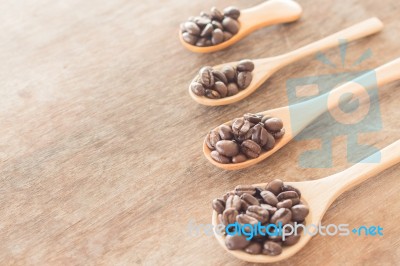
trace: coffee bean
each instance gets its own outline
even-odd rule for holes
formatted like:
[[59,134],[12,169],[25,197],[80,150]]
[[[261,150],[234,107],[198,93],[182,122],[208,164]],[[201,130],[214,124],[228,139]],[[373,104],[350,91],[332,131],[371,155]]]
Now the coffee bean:
[[245,120],[242,118],[238,118],[234,120],[232,124],[232,130],[235,135],[240,136],[244,136],[250,129],[250,125],[249,121]]
[[252,195],[247,193],[244,193],[241,195],[241,199],[247,203],[251,206],[254,205],[259,206],[260,204],[258,200],[253,196]]
[[230,17],[226,17],[222,20],[222,24],[225,30],[229,31],[230,33],[234,35],[235,34],[239,31],[239,27],[240,27],[238,22],[234,19]]
[[211,36],[211,35],[213,31],[213,27],[211,23],[210,23],[206,24],[206,25],[202,31],[200,35],[202,37],[206,37]]
[[299,198],[298,194],[294,191],[284,191],[280,193],[279,193],[277,197],[278,201],[282,201],[288,199],[292,200],[295,199],[299,199]]
[[207,46],[206,43],[206,38],[202,38],[198,39],[198,41],[196,42],[196,46],[203,47]]
[[261,196],[267,204],[268,204],[272,206],[276,206],[278,202],[278,200],[276,196],[271,192],[269,191],[262,191],[260,195],[261,195]]
[[246,240],[246,236],[242,235],[234,234],[236,235],[227,235],[225,239],[225,243],[226,247],[230,250],[234,250],[243,249],[247,247],[250,243],[250,241]]
[[286,208],[288,209],[292,207],[292,200],[288,199],[281,202],[278,202],[276,206],[278,209],[282,208]]
[[226,31],[223,31],[224,41],[224,42],[232,38],[233,36],[230,32]]
[[249,206],[246,211],[246,214],[258,220],[261,224],[268,222],[269,218],[269,212],[261,206],[253,205],[254,206]]
[[212,206],[215,211],[219,214],[221,214],[225,209],[225,202],[221,199],[214,199],[212,202]]
[[228,7],[223,10],[225,16],[227,16],[237,20],[238,19],[240,15],[240,11],[237,7],[231,6]]
[[196,23],[188,21],[184,23],[184,26],[187,32],[193,35],[198,36],[200,33],[200,29],[198,25]]
[[228,92],[228,90],[226,86],[223,82],[219,81],[216,81],[214,85],[214,89],[219,93],[222,98],[226,96]]
[[207,45],[205,46],[212,46],[212,43],[210,39],[207,39],[205,44]]
[[233,137],[233,133],[231,127],[227,125],[221,125],[218,130],[219,135],[222,140],[231,140]]
[[236,75],[236,71],[234,67],[230,66],[224,66],[222,69],[222,73],[226,76],[229,82],[235,81],[234,80]]
[[228,208],[224,210],[222,214],[222,221],[225,226],[227,226],[236,222],[236,218],[238,214],[238,210],[237,210],[234,208]]
[[241,145],[241,150],[247,157],[252,158],[256,158],[260,155],[261,151],[261,147],[255,142],[251,140],[245,140]]
[[267,144],[268,140],[268,134],[267,130],[263,127],[263,125],[259,123],[253,127],[253,130],[251,139],[255,142],[261,146],[263,146]]
[[267,190],[271,192],[275,195],[278,195],[282,190],[283,185],[283,181],[279,179],[274,179],[274,180],[268,183],[266,187],[266,191]]
[[306,217],[309,213],[309,208],[306,206],[302,204],[298,204],[300,205],[293,206],[291,209],[292,213],[292,220],[298,222],[302,222]]
[[247,224],[254,225],[258,223],[258,220],[246,214],[240,214],[236,216],[236,220],[239,224],[243,225]]
[[211,40],[214,45],[218,44],[223,42],[224,38],[223,33],[221,29],[215,29],[212,33],[212,38]]
[[299,198],[301,198],[301,194],[300,190],[299,190],[296,188],[290,185],[284,184],[282,187],[282,191],[295,191],[297,194]]
[[270,216],[272,216],[277,210],[277,208],[272,206],[268,204],[261,204],[260,206],[268,211]]
[[247,253],[255,255],[256,254],[260,254],[262,249],[262,247],[260,243],[256,242],[252,241],[254,242],[251,242],[249,246],[245,249],[245,253],[246,251]]
[[248,87],[250,84],[252,80],[252,73],[250,72],[239,72],[237,76],[237,82],[238,86],[240,89],[244,89]]
[[217,131],[213,130],[211,131],[210,131],[206,138],[206,143],[209,148],[213,150],[215,147],[217,142],[220,141],[220,137]]
[[212,24],[214,29],[220,29],[222,32],[224,29],[223,25],[218,21],[214,20],[210,23]]
[[242,60],[238,63],[237,67],[237,71],[246,72],[250,72],[254,70],[254,64],[251,60],[245,59],[247,60]]
[[205,86],[209,88],[214,85],[214,77],[212,73],[212,68],[207,66],[206,67],[202,67],[199,72],[199,74],[200,82]]
[[237,87],[236,83],[229,83],[227,87],[228,92],[227,96],[232,96],[238,93],[239,92],[238,85]]
[[183,32],[182,35],[182,39],[186,42],[193,45],[197,42],[198,38],[198,37],[187,32]]
[[279,222],[281,222],[283,226],[284,225],[290,222],[292,217],[292,214],[290,210],[285,208],[281,208],[276,211],[271,218],[270,223],[272,223],[278,225]]
[[273,135],[268,132],[267,133],[267,143],[262,147],[267,151],[268,151],[272,149],[273,148],[274,148],[276,142],[275,141],[275,137],[274,139]]
[[285,241],[283,241],[283,245],[287,246],[291,246],[294,245],[300,240],[301,236],[300,234],[296,235],[290,235],[285,238]]
[[270,132],[277,132],[281,130],[283,126],[283,123],[281,119],[279,118],[271,118],[267,120],[264,123],[265,128]]
[[239,153],[239,154],[233,157],[232,158],[232,162],[235,163],[239,163],[243,162],[247,160],[247,157],[243,154]]
[[245,193],[249,194],[253,196],[255,195],[256,191],[255,187],[254,187],[251,185],[239,185],[235,187],[234,191],[236,195],[240,196],[244,194]]
[[194,81],[190,84],[190,88],[193,93],[199,96],[204,96],[205,94],[205,89],[201,83]]
[[208,98],[213,99],[217,99],[221,98],[220,94],[217,91],[209,89],[206,89],[205,92],[205,96]]
[[280,131],[272,133],[272,134],[275,139],[278,139],[282,137],[285,133],[285,129],[283,127]]
[[214,19],[220,21],[224,18],[224,17],[223,13],[216,8],[217,7],[212,7],[211,10],[211,15],[212,19]]
[[230,196],[229,196],[225,203],[226,209],[231,208],[233,208],[239,211],[241,207],[241,200],[239,196],[237,195],[232,195]]
[[259,114],[246,113],[245,115],[244,113],[244,119],[249,121],[250,122],[256,124],[260,122],[261,122],[263,115]]
[[219,154],[223,155],[227,157],[232,157],[238,154],[239,152],[239,146],[236,142],[229,140],[221,140],[217,142],[215,147]]
[[200,16],[203,17],[211,19],[211,15],[203,11],[201,13],[200,11]]
[[282,253],[282,249],[281,245],[275,242],[271,241],[266,241],[263,246],[263,248],[262,253],[266,255],[275,256],[279,255]]
[[226,77],[223,73],[224,72],[222,72],[218,70],[213,70],[212,73],[214,76],[214,80],[223,82],[224,84],[228,84],[228,81]]
[[229,197],[229,196],[234,195],[235,195],[235,192],[233,191],[229,191],[231,192],[228,192],[224,195],[222,199],[224,200],[225,203]]
[[216,161],[223,164],[227,164],[230,163],[230,159],[227,157],[220,154],[215,150],[210,153],[211,158]]
[[249,206],[250,206],[247,202],[242,199],[241,200],[241,212],[246,212]]

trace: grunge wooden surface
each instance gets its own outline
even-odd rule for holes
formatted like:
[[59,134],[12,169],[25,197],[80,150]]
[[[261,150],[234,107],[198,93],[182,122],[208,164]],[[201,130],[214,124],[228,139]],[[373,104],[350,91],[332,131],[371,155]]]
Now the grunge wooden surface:
[[[371,69],[400,56],[400,5],[398,1],[351,0],[347,1],[299,1],[305,10],[300,22],[261,29],[227,50],[211,54],[194,54],[182,48],[177,37],[178,25],[188,17],[215,5],[222,8],[229,5],[246,8],[262,1],[153,1],[75,1],[9,1],[0,2],[0,63],[0,178],[0,263],[19,265],[92,265],[96,264],[139,265],[245,265],[222,250],[214,238],[204,235],[196,237],[188,235],[187,226],[191,218],[198,224],[211,223],[211,200],[239,184],[267,182],[277,177],[290,181],[311,180],[320,178],[344,169],[351,165],[346,158],[347,136],[338,136],[332,140],[333,167],[313,169],[300,167],[299,157],[302,152],[320,147],[321,140],[293,141],[269,159],[249,169],[233,172],[221,171],[205,160],[201,150],[203,139],[208,130],[225,121],[243,114],[287,105],[286,81],[291,78]],[[399,197],[399,166],[395,166],[340,197],[327,212],[323,223],[347,223],[351,226],[381,225],[385,236],[316,237],[297,255],[276,265],[395,265],[400,260]],[[198,105],[191,100],[187,92],[187,85],[200,67],[247,58],[256,58],[282,54],[373,16],[378,16],[385,24],[384,32],[349,45],[345,65],[341,67],[339,49],[331,49],[326,56],[340,67],[333,69],[310,57],[279,71],[255,93],[245,100],[230,106],[212,108]],[[382,124],[381,131],[359,133],[358,142],[382,148],[400,138],[400,82],[379,88],[379,102]],[[335,131],[335,124],[320,120],[310,130]],[[352,65],[367,49],[371,49],[372,56],[356,67]]]

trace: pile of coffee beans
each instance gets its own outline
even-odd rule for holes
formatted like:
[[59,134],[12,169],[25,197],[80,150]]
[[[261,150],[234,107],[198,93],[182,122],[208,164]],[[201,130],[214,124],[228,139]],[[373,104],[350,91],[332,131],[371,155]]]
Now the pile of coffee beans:
[[254,69],[254,64],[251,60],[245,59],[247,60],[242,60],[235,66],[225,66],[220,70],[213,69],[212,67],[207,66],[200,69],[198,77],[190,84],[190,88],[193,93],[199,96],[204,96],[211,99],[217,99],[232,96],[236,94],[241,90],[246,89],[252,81],[252,72]]
[[282,120],[279,118],[264,116],[260,114],[256,114],[247,113],[243,117],[234,119],[231,125],[224,124],[209,132],[206,138],[206,144],[211,150],[211,157],[216,161],[224,164],[245,162],[248,159],[253,159],[259,157],[263,150],[266,151],[270,150],[275,146],[276,140],[280,138],[284,135],[285,131]]
[[240,9],[231,6],[226,8],[222,12],[213,6],[210,13],[202,12],[201,11],[200,16],[192,17],[180,25],[183,40],[189,44],[201,47],[216,45],[228,40],[239,31],[239,22],[237,21],[240,15]]
[[[265,187],[255,187],[251,185],[239,185],[234,190],[227,193],[222,197],[213,200],[212,205],[213,209],[218,213],[218,222],[226,227],[227,226],[236,222],[242,225],[246,224],[255,225],[259,223],[266,227],[271,224],[278,225],[280,222],[282,226],[289,224],[305,224],[305,219],[309,213],[309,208],[301,200],[301,192],[294,187],[283,183],[281,179],[275,179],[267,184]],[[297,243],[300,239],[302,230],[298,230],[296,235],[295,233],[285,235],[284,241],[280,234],[272,235],[267,234],[263,236],[257,233],[253,238],[248,240],[245,235],[239,234],[227,235],[225,238],[226,247],[231,250],[243,250],[248,253],[253,254],[263,254],[273,256],[281,254],[283,246],[291,246]]]

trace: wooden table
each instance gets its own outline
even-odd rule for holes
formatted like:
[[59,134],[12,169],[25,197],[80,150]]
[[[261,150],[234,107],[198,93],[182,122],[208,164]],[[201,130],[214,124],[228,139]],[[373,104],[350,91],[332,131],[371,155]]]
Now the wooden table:
[[[261,1],[149,1],[10,1],[1,1],[0,86],[0,154],[1,164],[0,261],[2,265],[44,264],[185,265],[245,265],[221,249],[214,237],[203,235],[196,237],[188,235],[187,228],[191,220],[198,224],[210,223],[211,200],[239,184],[266,182],[275,178],[293,181],[318,179],[351,166],[346,159],[347,136],[334,137],[332,146],[333,168],[305,168],[300,166],[299,157],[304,151],[319,148],[321,140],[293,141],[269,159],[249,169],[233,172],[222,171],[206,161],[201,150],[203,138],[210,128],[246,112],[254,112],[287,105],[286,80],[293,78],[371,69],[400,56],[400,3],[395,0],[310,1],[299,1],[305,10],[300,22],[261,29],[227,50],[212,54],[193,54],[183,49],[176,36],[179,23],[188,17],[217,4],[219,8],[234,4],[243,9]],[[290,259],[276,265],[395,265],[400,258],[400,229],[399,166],[395,166],[340,197],[327,212],[322,223],[347,223],[351,226],[378,225],[384,227],[384,236],[315,237],[306,248]],[[332,69],[311,57],[285,68],[277,73],[256,92],[245,100],[231,106],[210,108],[196,104],[187,93],[188,84],[200,67],[247,58],[255,58],[278,55],[319,39],[372,16],[378,16],[385,24],[384,32],[349,45],[345,66]],[[400,138],[400,82],[379,88],[379,99],[382,127],[378,132],[359,133],[359,142],[382,148]],[[336,124],[320,120],[311,129],[320,131],[334,131]],[[356,67],[351,64],[367,49],[371,49],[372,57]],[[331,49],[326,55],[334,62],[340,62],[339,49]]]

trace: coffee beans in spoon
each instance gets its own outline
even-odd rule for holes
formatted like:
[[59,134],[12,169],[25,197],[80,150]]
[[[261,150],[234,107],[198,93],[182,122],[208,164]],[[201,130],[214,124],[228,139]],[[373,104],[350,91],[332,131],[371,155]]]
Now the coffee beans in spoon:
[[255,114],[247,113],[242,117],[234,119],[231,124],[224,124],[209,132],[206,138],[206,143],[211,152],[210,156],[216,161],[223,164],[236,163],[240,163],[249,159],[253,159],[259,157],[261,153],[273,149],[277,140],[284,135],[285,131],[282,120],[280,118],[264,116],[260,114]]
[[218,70],[208,66],[201,68],[196,79],[190,84],[191,91],[198,96],[204,96],[211,99],[217,99],[232,96],[236,94],[241,90],[247,89],[252,80],[252,72],[254,69],[254,64],[251,60],[245,59],[247,60],[241,60],[236,66],[224,66],[222,69]]
[[[287,230],[283,236],[282,231],[286,229],[285,225],[305,224],[305,220],[309,213],[309,209],[307,205],[301,201],[301,194],[299,190],[291,186],[287,185],[280,179],[275,179],[267,184],[265,187],[256,187],[249,185],[239,185],[232,191],[228,192],[223,196],[212,201],[212,207],[218,214],[218,222],[230,230],[224,230],[227,234],[225,238],[225,244],[228,249],[233,250],[242,250],[250,254],[262,254],[272,256],[276,256],[282,253],[284,247],[295,245],[301,237],[301,225],[298,231],[295,230],[291,233]],[[238,225],[262,226],[254,230],[255,234],[238,234],[236,230]],[[262,227],[267,228],[268,232],[263,231]],[[288,198],[288,192],[290,192],[290,198]],[[271,232],[278,229],[278,232]]]
[[239,22],[237,21],[240,15],[240,10],[235,7],[231,6],[226,8],[222,12],[215,7],[211,7],[210,13],[201,12],[199,16],[189,18],[186,22],[182,23],[180,27],[183,40],[189,44],[201,47],[216,45],[228,40],[239,31]]

